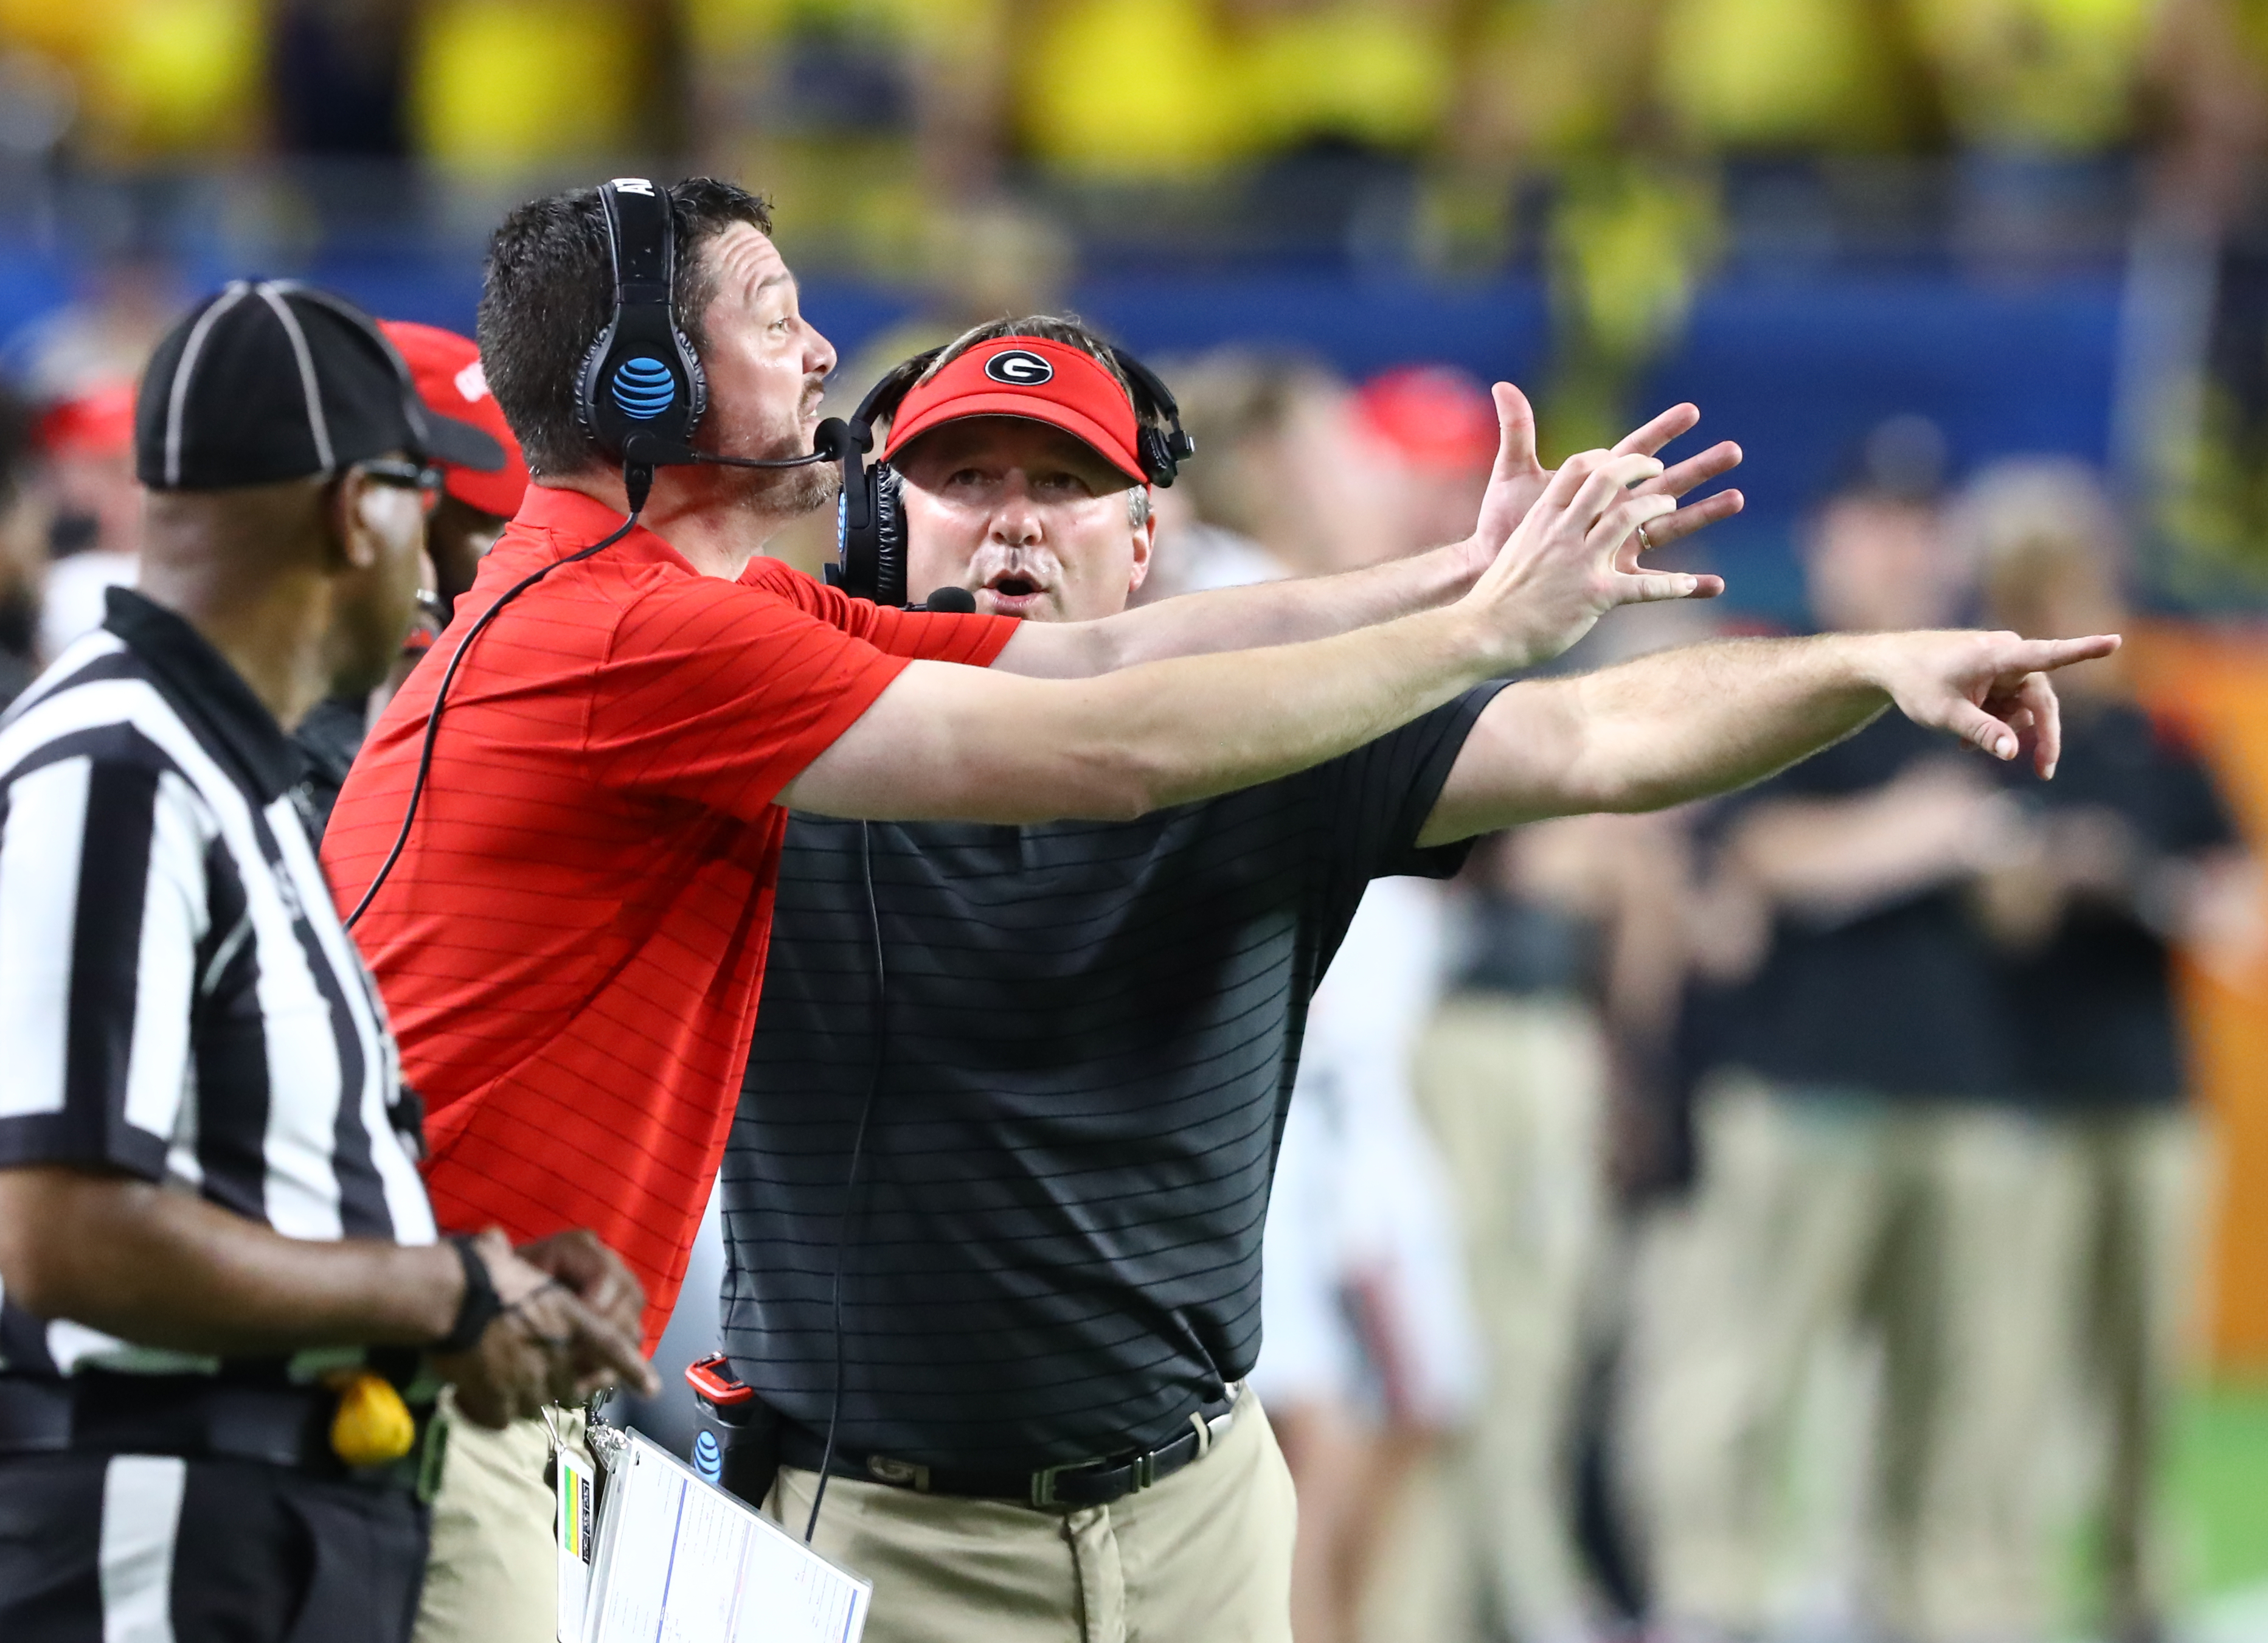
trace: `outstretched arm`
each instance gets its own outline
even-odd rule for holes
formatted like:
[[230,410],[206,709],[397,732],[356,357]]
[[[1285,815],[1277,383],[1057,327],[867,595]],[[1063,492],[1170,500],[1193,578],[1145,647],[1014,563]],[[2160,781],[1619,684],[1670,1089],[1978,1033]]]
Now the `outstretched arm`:
[[2005,633],[1951,631],[1719,642],[1662,652],[1587,676],[1521,682],[1500,693],[1478,718],[1419,841],[1435,844],[1554,814],[1660,808],[1749,785],[1852,733],[1893,704],[1918,723],[1947,731],[1999,759],[2014,759],[2029,745],[2038,774],[2051,777],[2060,749],[2059,719],[2049,672],[2117,649],[2116,636],[2041,641]]
[[1671,499],[1628,490],[1660,470],[1653,458],[1590,453],[1570,459],[1471,591],[1453,605],[1304,644],[1162,660],[1087,680],[1032,680],[939,662],[914,661],[778,798],[786,806],[844,817],[1022,822],[1066,817],[1116,819],[1269,780],[1358,747],[1479,682],[1560,653],[1616,604],[1696,596],[1703,578],[1636,569],[1633,532],[1675,509]]
[[[993,664],[993,670],[1039,677],[1089,677],[1152,660],[1315,640],[1446,605],[1465,595],[1543,491],[1552,475],[1539,462],[1533,409],[1517,387],[1499,382],[1493,390],[1500,424],[1499,451],[1472,536],[1409,558],[1347,572],[1186,594],[1092,623],[1024,624]],[[1742,461],[1741,447],[1725,441],[1636,485],[1636,494],[1678,499],[1728,473]],[[1743,497],[1726,490],[1648,523],[1646,534],[1652,548],[1664,548],[1740,511]],[[1651,456],[1697,425],[1701,413],[1691,404],[1679,404],[1627,435],[1612,454]]]

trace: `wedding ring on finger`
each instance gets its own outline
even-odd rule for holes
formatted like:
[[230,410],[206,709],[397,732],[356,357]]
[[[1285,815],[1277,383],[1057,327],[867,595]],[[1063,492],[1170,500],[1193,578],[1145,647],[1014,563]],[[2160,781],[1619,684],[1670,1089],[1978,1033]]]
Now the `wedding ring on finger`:
[[1647,535],[1644,524],[1637,526],[1635,534],[1638,543],[1642,552],[1652,552],[1654,546]]

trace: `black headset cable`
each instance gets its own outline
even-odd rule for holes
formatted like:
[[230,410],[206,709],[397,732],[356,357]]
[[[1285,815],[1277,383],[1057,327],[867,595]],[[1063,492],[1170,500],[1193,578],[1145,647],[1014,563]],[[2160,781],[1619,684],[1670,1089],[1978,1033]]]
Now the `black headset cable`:
[[450,689],[460,666],[476,641],[499,613],[517,597],[557,569],[591,557],[623,539],[638,525],[639,514],[632,512],[617,530],[591,546],[543,565],[509,588],[477,618],[451,658],[438,689],[423,734],[413,785],[397,836],[379,871],[344,923],[351,930],[364,913],[403,853],[429,777],[436,740]]
[[830,1296],[834,1349],[833,1380],[828,1418],[820,1467],[804,1538],[806,1546],[812,1543],[831,1472],[844,1390],[845,1362],[843,1300],[847,1257],[865,1145],[885,1065],[885,1030],[887,1020],[887,966],[872,861],[870,822],[860,822],[860,857],[874,956],[873,1025],[874,1045],[867,1087],[862,1101],[847,1170]]

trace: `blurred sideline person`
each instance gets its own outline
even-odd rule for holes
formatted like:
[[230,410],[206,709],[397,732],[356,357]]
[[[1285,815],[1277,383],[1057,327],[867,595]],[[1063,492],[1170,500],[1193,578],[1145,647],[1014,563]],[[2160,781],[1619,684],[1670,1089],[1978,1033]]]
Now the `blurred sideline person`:
[[[1171,371],[1184,424],[1198,434],[1205,456],[1156,497],[1160,552],[1129,605],[1140,606],[1185,593],[1360,568],[1440,545],[1463,529],[1454,511],[1470,509],[1486,484],[1496,450],[1496,415],[1486,391],[1463,372],[1434,366],[1391,371],[1354,390],[1322,363],[1298,353],[1227,347],[1190,359]],[[1473,395],[1486,426],[1476,446]]]
[[34,676],[38,595],[47,555],[45,509],[29,483],[32,429],[29,409],[0,378],[0,710],[15,698]]
[[[1365,1094],[1400,1091],[1395,1109],[1422,1108],[1407,1155],[1434,1178],[1425,1197],[1400,1192],[1388,1225],[1414,1260],[1359,1274],[1355,1306],[1337,1308],[1401,1367],[1381,1384],[1422,1392],[1423,1423],[1406,1397],[1391,1399],[1344,1536],[1307,1536],[1326,1477],[1296,1440],[1296,1414],[1270,1401],[1302,1498],[1302,1559],[1336,1571],[1344,1623],[1394,1636],[1433,1636],[1495,1621],[1521,1638],[1571,1640],[1591,1629],[1584,1570],[1572,1539],[1582,1414],[1594,1351],[1611,1350],[1623,1288],[1606,1180],[1610,1148],[1624,1145],[1615,1095],[1661,1032],[1676,971],[1680,823],[1669,816],[1568,816],[1489,840],[1449,889],[1454,954],[1430,951],[1421,960],[1432,1005],[1401,1038],[1399,1065],[1363,1080]],[[1381,373],[1355,390],[1351,419],[1389,518],[1411,548],[1440,538],[1443,512],[1468,508],[1491,472],[1494,416],[1485,389],[1455,368],[1411,365]],[[1587,637],[1593,668],[1708,634],[1625,618]],[[1340,1205],[1358,1213],[1415,1169],[1383,1168],[1395,1150],[1355,1145]],[[1337,972],[1362,961],[1360,915],[1317,1004],[1300,1085],[1336,1035],[1320,1033],[1327,996],[1403,992],[1377,977],[1340,989]],[[1294,1270],[1274,1258],[1288,1235],[1270,1223],[1270,1303]],[[1445,1279],[1458,1280],[1450,1307],[1410,1310]],[[1432,1322],[1398,1343],[1390,1327],[1401,1316]],[[1271,1346],[1255,1374],[1263,1390],[1278,1355]],[[1282,1179],[1297,1175],[1288,1129]],[[1660,608],[1662,616],[1697,616],[1703,608]],[[1422,887],[1395,885],[1372,893],[1423,895]],[[1440,1393],[1477,1381],[1482,1395]]]
[[[469,423],[494,441],[498,455],[486,467],[446,460],[434,466],[439,489],[427,491],[426,544],[412,633],[401,655],[372,679],[354,656],[342,657],[327,696],[301,720],[293,736],[310,764],[300,785],[313,808],[313,829],[319,844],[342,782],[368,731],[373,692],[391,682],[439,636],[456,599],[470,587],[481,561],[517,511],[528,479],[518,446],[488,389],[474,341],[440,328],[402,321],[381,320],[379,327],[405,361],[422,404],[432,414]],[[350,652],[364,648],[348,641]]]
[[1488,482],[1498,435],[1488,390],[1468,372],[1447,365],[1415,365],[1395,368],[1365,380],[1352,395],[1351,417],[1361,437],[1374,448],[1366,466],[1377,473],[1399,552],[1415,552],[1454,539]]
[[[2030,845],[1984,878],[1984,908],[2002,951],[2003,1005],[2015,1045],[2018,1091],[2052,1128],[2058,1221],[2034,1280],[2053,1300],[2052,1330],[2041,1342],[2048,1374],[2069,1364],[2101,1468],[2082,1521],[2100,1525],[2103,1634],[2127,1643],[2163,1636],[2169,1619],[2170,1563],[2158,1499],[2172,1399],[2180,1384],[2210,1168],[2206,1138],[2188,1100],[2189,1072],[2171,991],[2171,948],[2184,946],[2211,967],[2237,974],[2259,951],[2258,865],[2245,852],[2212,777],[2176,727],[2155,723],[2135,699],[2131,673],[2116,659],[2067,675],[2065,755],[2058,782],[2036,797]],[[2052,635],[2124,619],[2123,526],[2099,479],[2075,461],[2013,460],[1977,476],[1955,515],[1982,567],[1989,618],[2029,634]],[[2037,1453],[2022,1462],[2036,1474],[2051,1470],[2053,1456]]]
[[1348,386],[1327,366],[1300,354],[1226,348],[1202,356],[1172,371],[1184,424],[1197,435],[1204,453],[1155,499],[1160,551],[1129,605],[1139,607],[1186,593],[1356,569],[1396,556],[1403,542],[1380,471],[1380,449],[1360,424]]
[[[1394,879],[1370,887],[1312,1004],[1292,1100],[1286,1113],[1263,1251],[1263,1350],[1249,1382],[1270,1409],[1301,1506],[1291,1599],[1294,1633],[1305,1643],[1357,1634],[1366,1598],[1392,1561],[1395,1589],[1410,1585],[1414,1560],[1391,1558],[1412,1477],[1450,1432],[1467,1426],[1482,1403],[1478,1350],[1447,1169],[1417,1112],[1410,1074],[1419,1036],[1442,991],[1445,929],[1441,896],[1423,884]],[[1375,512],[1366,534],[1349,531],[1330,552],[1341,560],[1403,557],[1451,539],[1486,492],[1499,434],[1489,392],[1454,367],[1411,365],[1372,377],[1350,394],[1316,380],[1269,437],[1305,446],[1303,467],[1344,469],[1343,483]],[[1226,477],[1246,487],[1234,505],[1264,521],[1288,510],[1248,455]]]
[[[1822,1352],[1857,1340],[1880,1343],[1882,1368],[1868,1459],[1860,1607],[1865,1622],[1928,1643],[2039,1635],[2043,1621],[2031,1456],[2050,1404],[2041,1361],[2054,1312],[2036,1278],[2054,1153],[2043,1125],[2014,1106],[2010,1012],[1995,1004],[1995,969],[1972,900],[1984,873],[2017,849],[2022,823],[2016,798],[1904,721],[1889,718],[1734,803],[1714,823],[1727,868],[1771,910],[1760,968],[1731,1004],[1734,1043],[1700,1097],[1698,1189],[1654,1222],[1644,1263],[1631,1364],[1635,1498],[1647,1504],[1657,1609],[1670,1627],[1752,1635],[1771,1628],[1786,1483],[1802,1391]],[[1909,435],[1888,425],[1870,443],[1867,478],[1830,498],[1810,524],[1803,565],[1820,628],[1853,637],[1946,623],[1962,611],[1971,581],[1918,466],[1894,456]]]
[[451,1379],[468,1415],[491,1425],[644,1370],[636,1349],[637,1285],[586,1234],[564,1234],[517,1252],[494,1230],[440,1244],[416,1169],[420,1122],[376,997],[337,920],[289,788],[296,765],[284,731],[322,691],[333,631],[362,636],[365,667],[383,666],[407,618],[423,525],[420,468],[435,453],[481,460],[475,431],[421,415],[400,363],[364,316],[307,287],[237,283],[185,317],[156,350],[136,415],[136,468],[151,491],[140,589],[111,591],[104,628],[73,645],[0,726],[0,1000],[15,1070],[0,1108],[0,1633],[14,1643],[101,1638],[408,1638],[426,1553],[419,1404]]
[[133,585],[136,574],[143,520],[143,493],[134,472],[135,385],[123,379],[101,384],[48,407],[34,427],[41,456],[37,483],[48,508],[48,564],[41,592],[37,645],[43,660],[53,660],[73,641],[102,623],[107,587]]
[[1248,1382],[1270,1411],[1300,1503],[1291,1591],[1293,1634],[1305,1643],[1352,1636],[1410,1475],[1448,1433],[1466,1425],[1482,1401],[1477,1345],[1452,1212],[1448,1173],[1415,1110],[1410,1073],[1419,1035],[1441,992],[1445,928],[1440,894],[1407,877],[1372,882],[1311,1001],[1292,1100],[1285,1117],[1263,1253],[1262,1351]]
[[[644,1283],[649,1344],[667,1321],[721,1152],[763,975],[777,861],[789,805],[822,814],[1015,822],[1066,815],[1124,819],[1265,781],[1348,752],[1572,641],[1619,602],[1714,595],[1717,578],[1643,571],[1633,532],[1676,511],[1653,457],[1587,452],[1550,477],[1522,472],[1456,549],[1375,573],[1218,593],[1094,623],[1057,624],[884,609],[823,587],[758,552],[775,532],[835,494],[831,470],[663,467],[634,525],[622,475],[601,459],[579,412],[579,372],[614,304],[605,204],[589,189],[522,205],[498,229],[486,270],[479,332],[484,371],[536,480],[434,652],[390,701],[343,787],[323,848],[342,908],[369,903],[355,930],[399,1028],[407,1072],[432,1108],[427,1184],[444,1227],[498,1222],[521,1237],[588,1222]],[[666,191],[675,227],[673,304],[709,384],[704,437],[736,457],[807,457],[834,350],[804,320],[762,201],[726,183],[696,178]],[[577,1440],[532,1418],[515,1427],[490,1506],[432,1561],[450,1612],[428,1612],[425,1637],[551,1638],[557,1587],[546,1477],[553,1443]],[[422,750],[446,669],[510,587],[526,593],[467,657],[423,783]],[[1927,708],[1982,737],[1990,717],[1931,679]],[[1961,641],[1980,679],[2051,654]],[[1874,687],[1840,673],[1829,720],[1873,711]]]
[[[877,1583],[870,1639],[1288,1639],[1293,1501],[1265,1413],[1242,1387],[1256,1352],[1265,1201],[1310,998],[1371,878],[1451,869],[1474,834],[1564,811],[1654,807],[1754,778],[1848,733],[1896,700],[2013,757],[2022,724],[2053,763],[2052,694],[2029,665],[2105,652],[2109,638],[2060,649],[1994,636],[1933,634],[1695,647],[1583,678],[1482,686],[1314,770],[1131,820],[970,827],[792,818],[775,910],[776,942],[723,1175],[732,1271],[722,1308],[731,1369],[755,1394],[739,1420],[756,1489],[776,1453],[770,1511]],[[1042,319],[983,328],[913,380],[881,446],[899,478],[911,586],[951,584],[1035,630],[1108,623],[1146,571],[1152,545],[1134,409],[1081,331]],[[1551,508],[1569,482],[1538,468],[1525,401],[1499,387],[1505,443],[1482,516]],[[1135,614],[1192,619],[1211,606],[1440,574],[1471,542],[1351,575],[1172,600]],[[1654,480],[1675,495],[1737,456],[1721,446]],[[1002,354],[1043,357],[1046,385],[1002,390]],[[1222,682],[1211,702],[1221,723],[1248,719],[1260,700]],[[1646,450],[1692,426],[1684,406],[1624,442]],[[1699,503],[1688,526],[1731,511]]]
[[495,440],[502,456],[500,465],[485,468],[458,461],[438,464],[444,484],[427,521],[427,544],[436,575],[431,588],[446,613],[472,586],[482,562],[518,511],[530,479],[525,460],[509,425],[490,391],[476,343],[472,339],[439,328],[401,320],[381,320],[380,328],[404,357],[423,402],[431,412],[469,423]]
[[[1318,994],[1279,1152],[1263,1263],[1269,1273],[1262,1327],[1272,1347],[1255,1365],[1251,1385],[1270,1408],[1302,1507],[1292,1580],[1293,1628],[1305,1639],[1357,1625],[1374,1569],[1395,1551],[1405,1478],[1475,1403],[1475,1349],[1440,1160],[1410,1105],[1407,1059],[1439,986],[1439,911],[1422,885],[1373,884]],[[1226,349],[1194,361],[1174,379],[1185,420],[1200,432],[1206,457],[1159,498],[1159,553],[1130,603],[1402,556],[1454,537],[1441,519],[1470,515],[1489,480],[1498,429],[1488,393],[1459,371],[1419,366],[1386,373],[1352,391],[1312,360]]]
[[1452,1625],[1469,1626],[1491,1617],[1513,1637],[1572,1643],[1594,1630],[1582,1560],[1575,1544],[1579,1411],[1594,1334],[1617,1329],[1622,1289],[1612,1223],[1614,1171],[1645,1166],[1621,1155],[1646,1139],[1616,1132],[1631,1120],[1617,1101],[1619,1087],[1643,1077],[1683,959],[1677,932],[1683,850],[1673,817],[1572,817],[1520,829],[1489,842],[1455,885],[1452,983],[1416,1048],[1413,1083],[1425,1117],[1450,1167],[1461,1246],[1482,1331],[1486,1397],[1448,1454],[1444,1589],[1433,1597]]

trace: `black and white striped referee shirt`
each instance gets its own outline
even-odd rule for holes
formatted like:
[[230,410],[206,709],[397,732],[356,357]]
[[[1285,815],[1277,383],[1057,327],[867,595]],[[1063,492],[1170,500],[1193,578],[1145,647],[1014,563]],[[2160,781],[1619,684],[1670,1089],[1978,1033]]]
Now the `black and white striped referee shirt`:
[[[416,1116],[374,988],[342,925],[290,791],[301,774],[300,757],[249,686],[183,618],[132,592],[112,589],[105,627],[70,647],[0,723],[0,1168],[54,1162],[117,1170],[189,1192],[297,1239],[432,1242],[435,1225],[416,1166]],[[288,1373],[299,1379],[359,1356],[354,1349],[303,1352],[288,1363],[241,1364],[134,1345],[70,1322],[40,1319],[0,1293],[0,1368],[15,1374],[65,1375],[90,1368],[142,1373]]]

